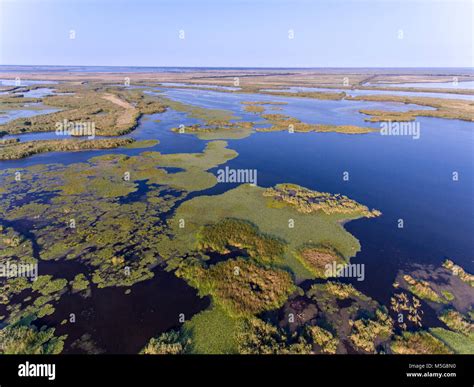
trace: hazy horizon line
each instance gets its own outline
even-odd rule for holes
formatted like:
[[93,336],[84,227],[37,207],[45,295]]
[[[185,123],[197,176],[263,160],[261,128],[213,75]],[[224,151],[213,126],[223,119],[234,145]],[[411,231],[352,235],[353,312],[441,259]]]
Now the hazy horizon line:
[[0,67],[106,67],[129,68],[173,68],[194,69],[198,68],[215,69],[465,69],[474,70],[474,67],[464,66],[385,66],[290,66],[286,67],[278,66],[203,66],[173,65],[96,65],[69,64],[67,65],[61,64],[0,64]]

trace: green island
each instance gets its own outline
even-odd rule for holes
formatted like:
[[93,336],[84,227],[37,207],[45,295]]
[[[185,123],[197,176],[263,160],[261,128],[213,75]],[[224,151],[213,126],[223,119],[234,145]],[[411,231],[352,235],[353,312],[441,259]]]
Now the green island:
[[271,126],[263,128],[257,128],[256,130],[260,132],[286,131],[301,132],[331,132],[349,134],[362,134],[374,132],[377,130],[370,128],[366,128],[353,125],[339,125],[317,124],[310,124],[302,122],[295,118],[280,114],[262,114],[262,118],[263,118],[270,122]]

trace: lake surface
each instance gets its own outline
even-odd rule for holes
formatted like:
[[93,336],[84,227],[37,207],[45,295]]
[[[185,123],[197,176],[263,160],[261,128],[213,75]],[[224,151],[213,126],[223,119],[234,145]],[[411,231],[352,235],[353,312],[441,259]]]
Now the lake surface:
[[[393,291],[392,284],[399,270],[416,263],[439,265],[447,256],[465,268],[469,272],[473,273],[474,229],[474,160],[472,154],[474,143],[474,123],[425,117],[416,120],[420,125],[420,139],[416,140],[407,136],[383,136],[378,132],[361,135],[350,135],[334,133],[295,133],[281,132],[257,133],[240,140],[229,140],[229,147],[237,151],[239,156],[225,164],[231,168],[257,169],[259,186],[270,186],[285,182],[295,183],[315,190],[343,194],[383,213],[379,218],[358,220],[346,223],[345,228],[361,241],[362,250],[351,261],[365,264],[365,281],[350,281],[354,286],[386,305]],[[134,351],[144,339],[133,336],[138,332],[151,336],[172,326],[176,313],[175,304],[164,297],[180,297],[173,291],[182,292],[182,288],[157,274],[156,278],[133,286],[131,295],[123,295],[125,288],[96,290],[91,299],[73,298],[79,307],[93,310],[83,323],[107,339],[98,345],[112,352]],[[243,111],[242,101],[276,101],[289,102],[279,111],[272,111],[269,105],[267,112],[289,115],[310,123],[351,124],[379,128],[378,123],[366,123],[358,110],[383,108],[397,110],[414,108],[406,105],[361,101],[322,101],[305,98],[292,98],[246,94],[221,93],[217,91],[198,90],[166,89],[166,95],[178,101],[204,107],[231,110],[243,120],[257,120],[257,115]],[[138,127],[130,136],[138,140],[157,139],[161,142],[151,149],[165,153],[188,152],[201,152],[207,143],[192,136],[170,132],[171,128],[200,122],[182,113],[170,110],[162,114],[156,114],[142,118]],[[0,168],[21,168],[40,163],[75,163],[101,154],[122,153],[132,155],[141,153],[144,149],[116,149],[110,150],[40,154],[26,159],[0,162]],[[55,324],[62,320],[72,304],[62,305],[65,299],[49,322]],[[223,193],[234,186],[229,184],[219,184],[212,189],[191,195]],[[202,300],[191,293],[187,306],[205,307]],[[115,314],[116,318],[102,321],[99,316]],[[71,328],[74,337],[80,337],[81,328]],[[453,181],[452,175],[454,171],[459,173],[459,181]],[[344,171],[349,172],[350,181],[343,181]],[[396,227],[399,219],[404,221],[404,229]],[[112,345],[113,337],[119,337],[117,346]],[[130,346],[122,337],[132,337]]]

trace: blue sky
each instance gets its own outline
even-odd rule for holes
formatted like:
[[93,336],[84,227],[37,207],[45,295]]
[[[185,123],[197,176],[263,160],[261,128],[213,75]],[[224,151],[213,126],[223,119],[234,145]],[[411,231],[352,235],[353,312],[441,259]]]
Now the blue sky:
[[[94,0],[0,0],[0,64],[49,65],[193,66],[308,67],[473,67],[473,7],[471,1],[344,0],[319,1],[291,0],[154,0]],[[75,30],[75,39],[69,38],[70,30]],[[184,31],[184,39],[180,39],[180,30]],[[291,29],[295,35],[289,39]]]

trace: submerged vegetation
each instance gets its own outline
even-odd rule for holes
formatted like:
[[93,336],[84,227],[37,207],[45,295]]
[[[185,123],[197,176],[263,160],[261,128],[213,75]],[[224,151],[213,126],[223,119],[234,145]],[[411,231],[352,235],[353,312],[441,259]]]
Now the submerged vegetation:
[[[222,142],[208,144],[203,153],[163,155],[157,152],[144,152],[138,156],[110,155],[93,158],[87,162],[66,165],[54,164],[34,166],[21,170],[21,179],[15,179],[17,170],[5,170],[0,177],[2,187],[0,205],[3,214],[0,238],[0,259],[4,262],[12,258],[18,263],[38,264],[41,269],[44,261],[66,262],[75,260],[90,272],[88,277],[79,274],[69,284],[66,279],[43,275],[33,282],[21,277],[0,281],[2,303],[6,305],[0,316],[2,323],[10,326],[29,316],[34,320],[55,313],[55,304],[66,294],[72,292],[83,292],[92,286],[98,289],[119,286],[127,287],[153,277],[152,270],[161,260],[156,239],[166,231],[165,215],[188,192],[213,186],[218,181],[207,170],[237,155]],[[135,194],[141,185],[145,187],[144,192],[134,199]],[[166,172],[166,167],[175,167],[179,171],[172,173]],[[28,232],[23,231],[22,224],[28,224]]]

